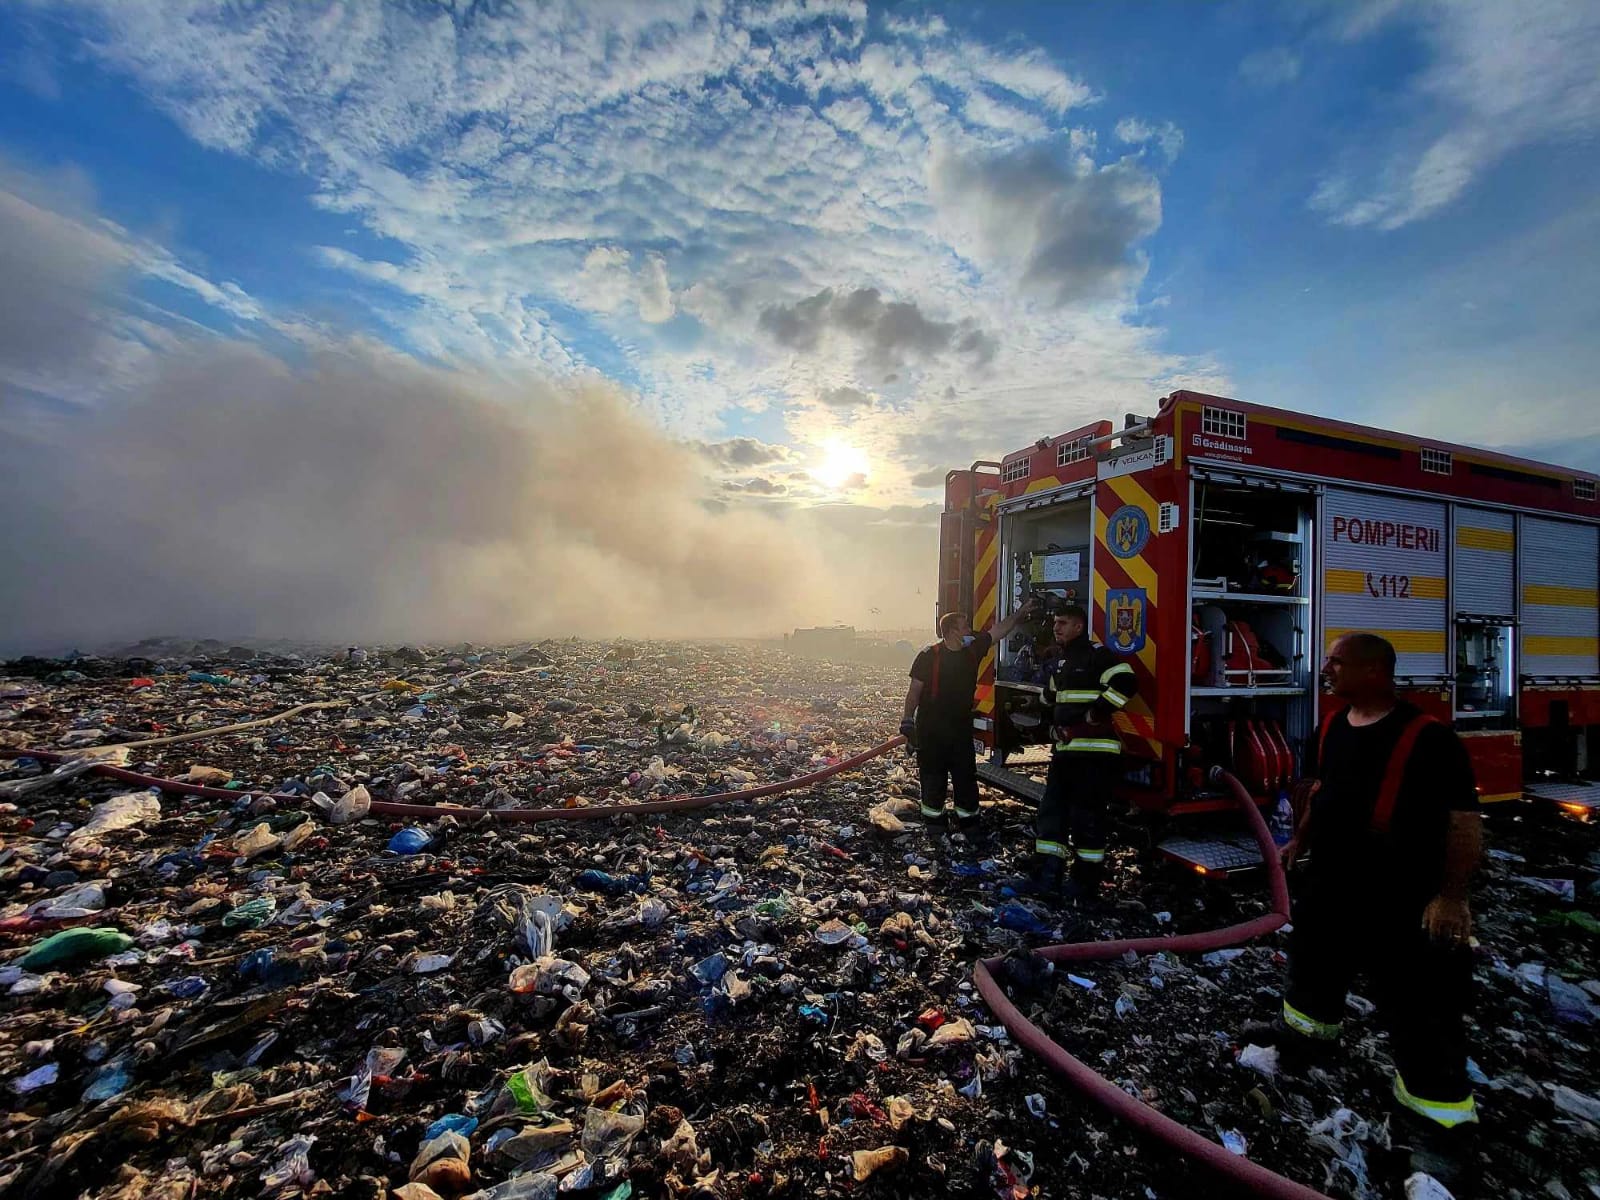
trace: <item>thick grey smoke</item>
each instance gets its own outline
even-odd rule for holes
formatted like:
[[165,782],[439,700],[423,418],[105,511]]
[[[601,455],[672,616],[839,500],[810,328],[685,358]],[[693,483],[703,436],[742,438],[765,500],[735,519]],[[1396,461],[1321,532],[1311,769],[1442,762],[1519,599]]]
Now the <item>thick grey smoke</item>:
[[[813,518],[739,510],[708,512],[700,456],[642,420],[617,393],[603,385],[562,389],[528,379],[516,384],[424,366],[385,350],[351,344],[319,351],[292,367],[254,347],[233,343],[169,358],[147,384],[91,419],[57,422],[51,444],[13,445],[0,459],[0,514],[10,559],[0,589],[8,642],[111,639],[152,634],[379,639],[768,633],[867,609],[873,558],[894,542],[887,528],[873,550]],[[905,577],[877,584],[907,591]],[[907,570],[933,561],[918,554]]]
[[[615,387],[427,365],[379,344],[292,329],[281,353],[159,319],[121,289],[125,278],[158,271],[208,287],[170,269],[170,259],[62,195],[24,188],[0,166],[0,551],[0,654],[155,636],[361,641],[768,634],[826,621],[921,624],[929,611],[917,591],[935,572],[933,522],[908,538],[905,524],[857,504],[808,511],[780,500],[791,488],[757,471],[786,462],[789,449],[746,437],[694,445],[671,440]],[[735,474],[736,492],[717,487],[717,473]]]

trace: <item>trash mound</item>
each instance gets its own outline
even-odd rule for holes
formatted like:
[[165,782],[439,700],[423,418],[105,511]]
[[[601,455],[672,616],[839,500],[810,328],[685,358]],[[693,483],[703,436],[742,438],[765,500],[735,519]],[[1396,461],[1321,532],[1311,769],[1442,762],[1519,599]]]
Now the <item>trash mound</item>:
[[[897,722],[904,671],[797,659],[757,646],[551,641],[528,647],[305,651],[149,641],[121,660],[32,661],[0,678],[0,744],[67,753],[67,764],[0,760],[0,1070],[11,1112],[0,1124],[0,1197],[576,1196],[1186,1196],[1207,1185],[1186,1164],[1079,1101],[1015,1045],[976,999],[969,972],[977,958],[1007,953],[1011,993],[1065,1045],[1198,1129],[1241,1136],[1252,1157],[1320,1185],[1328,1164],[1380,1137],[1383,1039],[1362,1022],[1350,1062],[1302,1088],[1238,1060],[1233,1030],[1274,1008],[1282,974],[1270,942],[1219,966],[1155,957],[1075,972],[1097,986],[1027,974],[1028,946],[1209,928],[1262,911],[1264,900],[1118,850],[1114,894],[1088,916],[1031,893],[1021,879],[1032,814],[1020,803],[985,793],[986,832],[970,837],[926,827],[916,816],[914,770],[902,750],[804,790],[697,813],[627,814],[585,823],[502,824],[462,813],[408,821],[375,815],[380,801],[466,809],[584,808],[738,790],[807,774],[884,740]],[[1596,1178],[1595,1026],[1583,1022],[1595,970],[1593,828],[1502,820],[1491,831],[1500,852],[1479,891],[1482,995],[1473,1052],[1484,1073],[1485,1172],[1504,1195],[1584,1195]],[[88,772],[92,757],[237,793],[225,800],[145,792]],[[1400,1196],[1397,1179],[1370,1165],[1373,1195]]]

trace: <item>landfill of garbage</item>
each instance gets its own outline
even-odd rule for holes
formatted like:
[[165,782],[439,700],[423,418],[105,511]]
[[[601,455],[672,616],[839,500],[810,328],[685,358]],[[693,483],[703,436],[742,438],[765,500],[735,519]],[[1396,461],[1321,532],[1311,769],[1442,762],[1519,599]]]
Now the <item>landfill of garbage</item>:
[[[914,767],[902,748],[798,789],[691,811],[626,811],[671,796],[725,795],[826,770],[892,735],[905,687],[903,670],[797,659],[758,645],[550,642],[535,645],[296,653],[165,642],[121,658],[22,659],[0,671],[0,1087],[0,1197],[292,1196],[546,1198],[830,1196],[1181,1197],[1209,1186],[1185,1161],[1103,1114],[1021,1049],[977,998],[971,971],[985,957],[1022,1011],[1106,1078],[1229,1149],[1337,1198],[1432,1195],[1391,1161],[1386,1047],[1368,1002],[1353,993],[1342,1055],[1300,1078],[1238,1032],[1281,1000],[1284,936],[1190,960],[1165,954],[1059,969],[1029,952],[1042,944],[1211,929],[1267,910],[1260,880],[1206,881],[1151,854],[1148,828],[1124,825],[1107,901],[1085,911],[1028,890],[1031,811],[986,790],[984,829],[968,837],[918,819]],[[1490,813],[1490,856],[1474,890],[1478,961],[1471,1062],[1482,1111],[1483,1194],[1505,1197],[1600,1197],[1600,832],[1581,821],[1515,804]],[[102,764],[217,790],[208,796],[150,790],[97,773]],[[519,820],[517,812],[625,806],[600,820]]]

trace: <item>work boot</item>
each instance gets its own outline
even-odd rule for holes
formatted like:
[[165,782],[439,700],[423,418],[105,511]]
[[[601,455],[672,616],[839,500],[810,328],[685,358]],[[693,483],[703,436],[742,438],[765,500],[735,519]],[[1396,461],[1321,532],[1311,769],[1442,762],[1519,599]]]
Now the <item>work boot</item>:
[[955,812],[955,832],[960,834],[970,848],[977,850],[986,848],[992,843],[992,835],[983,822],[981,815],[977,813],[966,813],[957,808]]
[[1069,878],[1062,890],[1063,899],[1068,903],[1086,906],[1097,904],[1100,899],[1101,886],[1105,878],[1104,863],[1090,863],[1077,858],[1073,863]]
[[1277,1047],[1279,1054],[1279,1067],[1289,1075],[1302,1075],[1312,1067],[1328,1061],[1337,1049],[1338,1040],[1323,1040],[1307,1036],[1288,1026],[1280,1015],[1271,1019],[1247,1022],[1239,1031],[1238,1040],[1241,1046],[1254,1045]]
[[1396,1103],[1394,1119],[1391,1123],[1391,1135],[1396,1149],[1407,1153],[1407,1173],[1423,1172],[1444,1185],[1457,1200],[1468,1200],[1480,1175],[1478,1122],[1471,1122],[1451,1127],[1445,1127]]
[[1061,888],[1066,871],[1065,860],[1056,855],[1046,854],[1037,854],[1030,870],[1030,882],[1031,890],[1038,894],[1048,896],[1056,894]]
[[1065,903],[1084,907],[1097,906],[1100,902],[1100,881],[1090,880],[1080,875],[1072,875],[1061,888],[1061,897]]

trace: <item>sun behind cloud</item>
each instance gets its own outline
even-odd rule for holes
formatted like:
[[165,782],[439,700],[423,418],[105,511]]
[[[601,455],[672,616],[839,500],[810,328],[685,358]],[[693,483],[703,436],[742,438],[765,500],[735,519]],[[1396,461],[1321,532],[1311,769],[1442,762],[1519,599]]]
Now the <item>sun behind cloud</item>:
[[820,461],[811,470],[812,477],[829,490],[839,490],[852,481],[870,476],[872,464],[870,458],[864,450],[844,440],[835,438],[823,443]]

